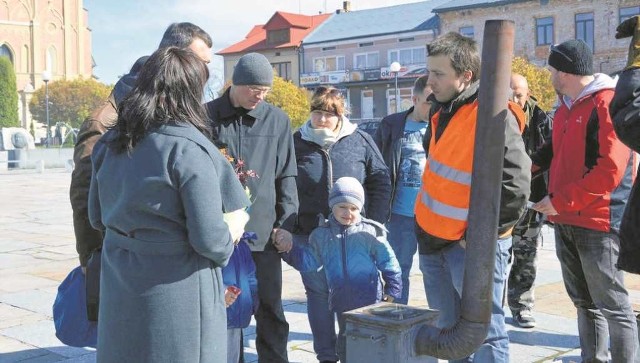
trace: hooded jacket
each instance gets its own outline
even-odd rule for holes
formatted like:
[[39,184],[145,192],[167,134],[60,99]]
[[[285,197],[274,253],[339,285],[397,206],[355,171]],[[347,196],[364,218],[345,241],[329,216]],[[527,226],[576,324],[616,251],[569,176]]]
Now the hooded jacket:
[[548,217],[551,222],[576,226],[604,232],[618,232],[623,213],[635,175],[634,159],[629,149],[616,137],[609,111],[609,106],[614,93],[615,82],[606,74],[595,74],[592,82],[586,86],[574,101],[565,96],[561,98],[561,104],[555,114],[552,142],[532,156],[534,163],[544,168],[549,167],[549,193],[552,204],[559,214]]
[[346,176],[354,177],[363,185],[365,192],[365,206],[362,212],[369,218],[384,224],[389,216],[390,190],[390,182],[388,170],[374,142],[368,134],[360,130],[343,116],[341,129],[334,144],[324,147],[313,141],[309,120],[294,135],[294,141],[298,171],[297,183],[300,202],[297,221],[294,232],[298,234],[310,234],[318,225],[319,220],[318,215],[322,214],[321,221],[329,215],[328,198],[330,189],[338,178]]
[[[329,291],[329,304],[331,310],[338,313],[380,302],[384,293],[396,299],[400,297],[402,291],[401,270],[395,255],[386,239],[386,229],[379,223],[363,218],[358,222],[350,226],[340,225],[331,214],[328,222],[314,230],[309,239],[309,244],[295,243],[291,251],[283,255],[283,259],[299,271],[304,272],[325,270]],[[381,273],[384,287],[379,274]]]
[[245,229],[256,233],[258,238],[248,242],[252,251],[264,251],[270,240],[272,229],[278,227],[291,231],[294,225],[298,204],[296,181],[297,170],[293,142],[289,117],[280,109],[266,102],[260,102],[252,111],[234,107],[230,102],[230,88],[220,97],[204,105],[212,124],[214,143],[221,147],[225,147],[229,155],[244,162],[245,170],[253,170],[258,176],[247,180],[247,185],[251,194],[252,205],[249,210],[250,219]]

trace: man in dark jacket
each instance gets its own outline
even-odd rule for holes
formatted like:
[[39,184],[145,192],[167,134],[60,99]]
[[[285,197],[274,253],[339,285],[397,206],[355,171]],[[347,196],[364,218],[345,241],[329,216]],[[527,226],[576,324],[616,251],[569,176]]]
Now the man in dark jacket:
[[[258,282],[259,308],[256,314],[257,329],[256,346],[260,362],[288,362],[287,345],[289,326],[285,318],[281,300],[282,286],[281,260],[271,238],[280,228],[290,232],[295,221],[298,205],[296,182],[297,168],[289,118],[281,109],[263,101],[273,82],[273,69],[266,57],[257,53],[249,53],[240,58],[234,69],[231,87],[220,97],[206,104],[208,115],[212,122],[214,141],[218,146],[226,148],[227,154],[243,164],[243,170],[256,172],[257,177],[248,179],[247,183],[251,196],[250,219],[245,229],[257,233],[257,238],[249,243],[256,266],[256,275]],[[288,240],[282,242],[291,245],[290,236],[287,232]]]
[[[70,188],[70,199],[73,211],[73,220],[76,239],[76,248],[83,271],[92,252],[102,246],[102,236],[100,232],[92,228],[88,220],[87,201],[92,172],[91,155],[94,145],[107,130],[114,125],[117,119],[117,111],[118,105],[126,96],[135,85],[138,72],[148,57],[138,58],[128,74],[122,77],[116,84],[109,98],[85,120],[81,126],[74,149],[74,160],[75,166],[72,176]],[[195,52],[205,63],[209,63],[211,59],[212,40],[210,36],[198,26],[188,22],[172,23],[165,31],[159,47],[176,46],[182,48],[188,48]]]
[[[429,70],[428,84],[440,105],[439,111],[431,117],[431,135],[428,158],[423,176],[420,194],[416,201],[416,229],[420,259],[420,267],[423,272],[427,297],[430,307],[440,310],[438,326],[442,328],[453,326],[460,318],[462,286],[467,242],[465,236],[468,225],[467,221],[471,198],[471,185],[478,104],[480,57],[475,40],[450,31],[427,45]],[[494,266],[488,267],[493,269],[492,312],[488,333],[483,343],[473,354],[473,362],[509,362],[509,339],[506,330],[502,300],[513,227],[522,213],[529,195],[530,173],[530,160],[526,153],[521,136],[519,118],[524,124],[524,116],[521,111],[510,107],[505,116],[505,140],[499,218]]]
[[[515,323],[524,328],[535,328],[536,322],[531,312],[534,304],[534,292],[533,288],[537,270],[537,259],[538,239],[543,223],[543,215],[535,210],[528,209],[513,230],[512,265],[508,281],[507,300]],[[551,119],[537,104],[536,100],[530,94],[527,79],[519,74],[513,74],[511,80],[512,98],[524,111],[526,124],[522,135],[526,151],[530,155],[551,138]],[[546,195],[546,188],[545,175],[538,173],[532,179],[530,201],[537,202]]]
[[92,171],[91,155],[94,146],[107,129],[115,125],[117,118],[117,106],[134,86],[138,73],[148,56],[144,56],[138,59],[130,71],[117,82],[108,99],[85,120],[80,128],[74,150],[74,160],[75,166],[71,176],[70,196],[73,212],[73,220],[76,239],[76,249],[79,255],[81,266],[85,267],[93,251],[101,247],[103,237],[100,231],[93,229],[89,222],[87,204]]
[[[621,38],[632,37],[629,48],[628,63],[619,77],[610,109],[615,131],[619,139],[627,146],[636,152],[640,152],[640,25],[640,16],[635,16],[626,20],[618,26],[615,38]],[[623,216],[620,228],[620,255],[616,267],[631,273],[640,274],[640,182],[636,178]]]
[[621,218],[635,172],[634,159],[630,150],[616,137],[609,111],[609,105],[614,93],[615,82],[607,75],[593,72],[593,55],[590,47],[583,40],[569,40],[551,47],[548,63],[553,85],[560,97],[560,106],[555,113],[552,140],[532,156],[534,168],[549,169],[549,194],[533,206],[535,210],[547,214],[555,226],[556,253],[560,262],[565,287],[577,310],[582,360],[586,362],[634,362],[638,344],[637,325],[628,294],[624,286],[623,273],[615,266],[619,253],[619,229]]
[[401,297],[394,301],[398,303],[407,304],[409,295],[409,275],[412,265],[413,257],[417,250],[417,241],[415,233],[414,208],[416,197],[420,189],[422,175],[426,161],[426,154],[421,142],[428,131],[431,102],[427,99],[431,94],[431,89],[427,84],[428,75],[417,78],[414,84],[412,100],[414,105],[407,111],[393,114],[383,118],[374,136],[375,141],[391,174],[392,191],[390,208],[392,213],[386,225],[389,231],[388,240],[395,253],[401,267],[403,288]]

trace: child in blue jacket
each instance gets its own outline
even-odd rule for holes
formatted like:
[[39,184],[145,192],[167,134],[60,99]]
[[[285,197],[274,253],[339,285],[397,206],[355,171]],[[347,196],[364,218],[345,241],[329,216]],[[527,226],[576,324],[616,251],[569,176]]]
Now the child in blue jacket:
[[384,226],[374,221],[361,217],[360,212],[364,204],[364,189],[357,179],[350,177],[342,177],[336,181],[329,194],[329,205],[332,212],[325,224],[316,228],[310,235],[308,244],[294,242],[290,252],[283,254],[283,259],[300,272],[325,270],[329,290],[329,308],[338,315],[339,333],[337,348],[341,363],[346,361],[345,319],[341,313],[382,301],[390,302],[401,296],[402,287],[400,266],[392,249],[386,240],[386,231]]
[[243,349],[243,344],[242,329],[249,326],[252,314],[256,311],[258,305],[257,282],[255,273],[256,269],[249,246],[242,238],[236,246],[227,266],[222,269],[223,282],[226,288],[225,293],[225,301],[227,308],[227,329],[228,363],[237,363],[241,361]]

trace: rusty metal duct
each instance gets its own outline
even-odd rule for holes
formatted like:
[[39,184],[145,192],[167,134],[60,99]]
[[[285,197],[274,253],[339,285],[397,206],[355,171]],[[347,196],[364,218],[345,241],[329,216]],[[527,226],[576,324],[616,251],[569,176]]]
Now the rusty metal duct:
[[499,212],[505,137],[505,126],[514,42],[514,22],[506,20],[487,20],[485,24],[484,32],[478,101],[478,115],[473,167],[470,206],[468,219],[467,240],[461,304],[461,317],[453,327],[442,329],[426,325],[419,329],[415,341],[416,354],[433,356],[443,359],[459,359],[472,354],[486,338],[491,316],[493,279]]

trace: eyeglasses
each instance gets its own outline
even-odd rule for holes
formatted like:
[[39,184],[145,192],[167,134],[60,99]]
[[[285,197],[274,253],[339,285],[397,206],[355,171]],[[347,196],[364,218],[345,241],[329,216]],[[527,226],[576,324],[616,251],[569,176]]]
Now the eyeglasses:
[[573,59],[572,59],[557,46],[560,44],[554,44],[556,45],[551,44],[549,49],[551,54],[552,51],[560,55],[567,61],[570,63],[574,63]]
[[248,86],[245,87],[254,95],[265,95],[272,90],[268,87]]

